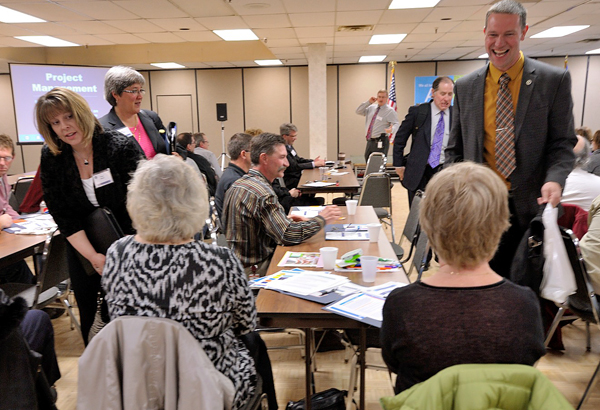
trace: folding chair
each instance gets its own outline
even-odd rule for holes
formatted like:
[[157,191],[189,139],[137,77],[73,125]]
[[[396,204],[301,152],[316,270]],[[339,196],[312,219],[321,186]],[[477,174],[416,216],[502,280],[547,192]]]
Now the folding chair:
[[20,177],[13,186],[13,191],[15,198],[17,206],[16,208],[12,207],[18,212],[19,207],[23,200],[30,186],[33,181],[34,177]]
[[374,152],[370,154],[368,159],[363,177],[364,178],[372,173],[383,172],[385,171],[385,167],[387,159],[383,153],[379,152]]
[[[380,348],[371,347],[366,349],[365,354],[365,368],[368,369],[388,372],[391,390],[394,391],[394,383],[392,380],[392,374],[383,360]],[[359,369],[358,358],[358,354],[355,354],[352,359],[350,368],[350,372],[346,410],[352,410],[354,402],[353,398],[356,387],[357,375]]]
[[[420,228],[418,219],[419,215],[420,204],[423,194],[422,190],[418,190],[415,195],[400,239],[399,243],[392,242],[392,247],[397,257],[402,263],[406,263],[410,259],[419,236]],[[401,260],[404,256],[405,252],[401,245],[404,238],[408,240],[410,244],[409,252],[405,259]]]
[[418,274],[416,281],[420,281],[424,270],[427,264],[427,260],[430,248],[427,235],[423,230],[418,235],[418,239],[414,249],[414,253],[409,271],[407,276],[409,279],[413,271],[415,268]]
[[393,242],[395,242],[395,236],[392,216],[391,187],[391,180],[389,174],[381,172],[370,173],[364,180],[362,190],[358,202],[359,207],[368,205],[373,206],[378,217],[381,222],[387,225],[391,228]]
[[[570,230],[560,228],[563,240],[575,277],[577,288],[575,294],[569,296],[566,302],[559,306],[559,310],[548,332],[545,343],[548,343],[557,327],[564,314],[566,309],[569,309],[572,313],[586,322],[586,327],[591,323],[595,323],[600,329],[600,305],[589,279],[578,245],[578,240]],[[591,378],[585,391],[577,407],[578,410],[584,404],[589,392],[595,386],[600,370],[600,363],[599,363]],[[589,349],[589,330],[588,328],[588,351]]]

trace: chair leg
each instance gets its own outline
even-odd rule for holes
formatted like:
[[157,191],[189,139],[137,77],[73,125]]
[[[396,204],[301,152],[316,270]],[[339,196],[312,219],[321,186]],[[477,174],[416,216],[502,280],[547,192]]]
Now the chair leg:
[[544,342],[544,346],[547,347],[565,311],[565,307],[560,307],[548,331],[546,338]]
[[352,358],[350,366],[350,376],[348,388],[347,401],[346,406],[346,410],[352,410],[353,399],[356,386],[358,367],[358,352]]
[[591,342],[590,327],[590,323],[586,321],[586,352],[590,352],[591,350]]
[[577,407],[575,408],[578,410],[582,407],[586,400],[589,392],[593,388],[597,381],[597,377],[600,371],[600,363],[599,363],[593,374],[583,395]]

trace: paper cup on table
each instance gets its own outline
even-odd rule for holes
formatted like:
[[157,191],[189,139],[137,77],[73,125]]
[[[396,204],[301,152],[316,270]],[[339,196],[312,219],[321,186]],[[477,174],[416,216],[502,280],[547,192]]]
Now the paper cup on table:
[[360,259],[362,270],[362,278],[363,282],[374,282],[376,277],[377,265],[379,257],[374,256],[361,256]]
[[358,203],[358,200],[347,200],[346,203],[347,211],[348,215],[355,215]]
[[369,241],[372,242],[378,242],[380,229],[381,229],[381,224],[377,223],[366,224],[368,231],[369,237]]
[[320,179],[322,181],[326,180],[325,179],[325,174],[328,170],[328,167],[319,167]]
[[320,249],[321,258],[323,262],[323,269],[328,270],[334,270],[338,251],[338,247],[324,247]]

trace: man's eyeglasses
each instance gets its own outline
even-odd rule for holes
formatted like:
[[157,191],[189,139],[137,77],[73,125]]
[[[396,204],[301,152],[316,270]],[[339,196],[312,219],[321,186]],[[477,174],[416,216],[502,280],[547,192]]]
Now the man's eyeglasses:
[[134,90],[123,90],[123,92],[131,94],[134,94],[145,95],[146,91],[145,89],[141,89],[137,90],[138,89]]
[[12,161],[15,158],[11,156],[6,156],[4,157],[0,157],[0,161],[3,160],[7,163]]

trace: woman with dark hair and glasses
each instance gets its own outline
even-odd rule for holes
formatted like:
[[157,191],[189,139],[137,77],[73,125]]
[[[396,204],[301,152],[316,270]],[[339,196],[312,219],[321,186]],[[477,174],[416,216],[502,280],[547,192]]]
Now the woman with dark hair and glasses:
[[141,104],[145,91],[145,79],[141,74],[132,68],[123,66],[114,66],[106,73],[104,86],[105,98],[113,107],[108,114],[100,118],[100,122],[105,130],[115,130],[126,136],[133,138],[140,146],[149,160],[159,153],[167,153],[166,130],[158,114],[152,111],[141,109]]

